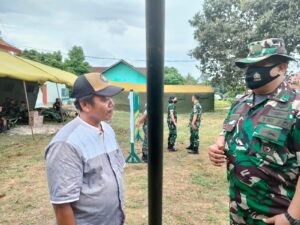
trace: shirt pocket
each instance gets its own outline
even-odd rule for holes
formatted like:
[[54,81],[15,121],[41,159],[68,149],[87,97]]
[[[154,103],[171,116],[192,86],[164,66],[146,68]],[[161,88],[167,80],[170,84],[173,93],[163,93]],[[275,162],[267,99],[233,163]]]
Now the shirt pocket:
[[251,150],[252,154],[256,154],[257,157],[263,160],[268,164],[279,165],[283,165],[287,162],[288,158],[288,149],[285,147],[287,138],[287,130],[281,127],[271,125],[267,124],[259,124],[255,129],[253,133],[253,138]]

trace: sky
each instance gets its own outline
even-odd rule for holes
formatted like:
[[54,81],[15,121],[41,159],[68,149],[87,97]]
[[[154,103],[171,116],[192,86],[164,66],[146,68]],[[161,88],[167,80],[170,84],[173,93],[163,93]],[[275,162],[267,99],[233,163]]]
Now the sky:
[[[118,59],[123,59],[135,66],[144,67],[146,63],[145,10],[145,0],[139,0],[32,0],[1,0],[0,11],[0,29],[2,38],[9,43],[21,49],[35,49],[39,51],[60,51],[66,56],[67,52],[75,45],[82,47],[86,56],[86,60],[93,66],[109,66],[118,61]],[[184,76],[189,73],[198,78],[201,74],[196,68],[197,61],[188,56],[188,52],[198,45],[193,38],[193,29],[188,22],[197,12],[201,10],[203,0],[190,0],[186,1],[178,0],[166,0],[165,43],[165,66],[175,66]],[[113,59],[104,59],[102,58],[115,58]]]

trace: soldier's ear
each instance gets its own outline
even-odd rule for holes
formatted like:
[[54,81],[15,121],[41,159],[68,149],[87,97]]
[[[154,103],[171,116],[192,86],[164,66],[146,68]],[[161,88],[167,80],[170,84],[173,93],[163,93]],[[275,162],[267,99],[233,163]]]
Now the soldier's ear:
[[278,68],[278,74],[283,75],[285,75],[287,71],[288,67],[288,64],[287,63],[283,63],[279,65]]
[[282,63],[277,66],[271,69],[273,70],[270,71],[270,75],[273,77],[278,76],[276,75],[284,76],[286,73],[288,66],[288,64],[286,63]]

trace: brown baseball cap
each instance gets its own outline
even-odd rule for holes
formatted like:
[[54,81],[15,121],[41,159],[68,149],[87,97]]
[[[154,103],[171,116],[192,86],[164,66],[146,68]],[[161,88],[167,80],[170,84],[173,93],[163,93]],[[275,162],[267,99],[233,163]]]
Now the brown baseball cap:
[[106,78],[101,74],[99,73],[88,73],[83,75],[82,75],[77,78],[74,84],[73,89],[71,96],[73,98],[81,98],[91,94],[93,94],[101,96],[110,97],[114,96],[118,94],[124,90],[125,89],[117,86],[110,85]]

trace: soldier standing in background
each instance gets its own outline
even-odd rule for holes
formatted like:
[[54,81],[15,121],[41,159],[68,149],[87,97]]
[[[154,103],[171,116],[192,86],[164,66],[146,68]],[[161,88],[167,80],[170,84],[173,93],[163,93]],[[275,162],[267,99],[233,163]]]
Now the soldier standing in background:
[[202,109],[202,108],[199,102],[200,97],[198,94],[194,94],[192,97],[192,101],[194,105],[190,114],[190,124],[189,122],[190,129],[190,146],[187,147],[188,151],[188,153],[193,154],[199,154],[199,130],[201,121]]
[[171,97],[170,95],[168,102],[169,102],[168,107],[167,123],[168,125],[169,130],[168,143],[168,148],[169,152],[175,152],[176,150],[174,146],[176,141],[177,135],[177,115],[176,108],[175,104],[177,103],[177,99],[176,96],[172,95]]
[[143,128],[144,136],[142,150],[142,159],[146,164],[148,161],[148,130],[147,113],[147,104],[145,104],[144,109],[143,115],[142,116],[138,122],[136,126],[137,128],[142,124],[143,124]]
[[230,212],[230,225],[263,225],[267,224],[284,225],[293,225],[300,224],[300,182],[299,178],[300,172],[300,94],[291,88],[285,80],[289,60],[293,60],[286,52],[284,41],[279,38],[273,38],[248,44],[249,53],[247,58],[236,61],[236,66],[246,69],[245,78],[246,86],[253,91],[246,95],[233,104],[224,122],[223,129],[215,144],[209,147],[209,157],[213,165],[220,166],[227,161],[227,175],[229,182]]

